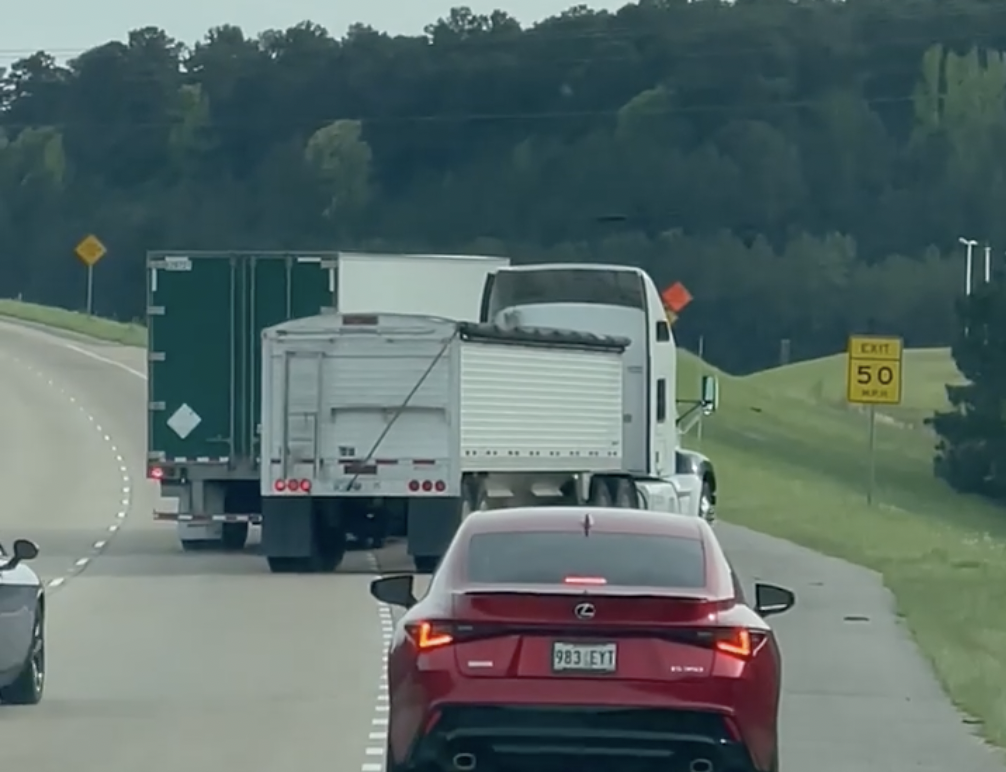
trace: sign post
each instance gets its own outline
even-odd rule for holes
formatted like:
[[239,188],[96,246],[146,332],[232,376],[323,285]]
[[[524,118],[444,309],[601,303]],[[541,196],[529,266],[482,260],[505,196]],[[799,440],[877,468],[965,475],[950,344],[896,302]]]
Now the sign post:
[[868,406],[869,429],[868,442],[868,465],[867,503],[872,506],[875,487],[876,415],[876,405],[899,405],[902,400],[903,343],[900,337],[857,335],[849,336],[847,363],[846,394],[848,403]]
[[87,270],[86,291],[86,314],[93,315],[93,273],[94,267],[107,253],[106,247],[94,234],[87,236],[78,243],[74,251],[76,255],[85,265]]

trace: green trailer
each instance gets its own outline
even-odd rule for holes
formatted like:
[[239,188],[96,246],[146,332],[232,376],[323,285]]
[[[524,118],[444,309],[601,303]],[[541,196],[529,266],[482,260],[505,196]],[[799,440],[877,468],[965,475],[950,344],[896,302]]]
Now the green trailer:
[[181,543],[187,549],[216,542],[227,549],[243,549],[250,524],[260,523],[259,444],[261,330],[288,320],[317,314],[336,305],[337,252],[242,252],[154,251],[147,254],[148,394],[148,475],[161,483],[161,503],[155,511],[155,519],[177,521]]

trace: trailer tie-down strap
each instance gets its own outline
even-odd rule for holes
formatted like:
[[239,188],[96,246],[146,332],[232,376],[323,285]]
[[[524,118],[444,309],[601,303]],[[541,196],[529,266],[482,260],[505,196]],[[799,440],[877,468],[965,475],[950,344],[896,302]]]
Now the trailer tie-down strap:
[[[416,383],[396,410],[394,414],[363,459],[357,463],[359,467],[365,466],[379,449],[385,438],[393,426],[406,409],[412,400],[459,334],[460,329],[456,326],[454,331],[440,349]],[[351,491],[363,472],[357,472],[347,484],[346,491]]]

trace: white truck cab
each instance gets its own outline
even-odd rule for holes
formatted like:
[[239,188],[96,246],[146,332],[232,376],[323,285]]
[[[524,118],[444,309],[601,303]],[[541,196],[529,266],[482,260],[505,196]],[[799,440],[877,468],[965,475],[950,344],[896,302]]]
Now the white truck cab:
[[679,416],[677,394],[677,349],[665,308],[654,282],[644,270],[628,266],[588,264],[541,264],[500,268],[487,277],[482,297],[481,320],[503,326],[556,328],[630,339],[631,343],[624,356],[624,405],[623,448],[626,474],[633,480],[643,508],[700,515],[712,520],[715,512],[716,478],[712,463],[703,455],[681,448],[681,436],[700,411],[708,415],[717,408],[718,388],[713,376],[703,377],[701,398]]

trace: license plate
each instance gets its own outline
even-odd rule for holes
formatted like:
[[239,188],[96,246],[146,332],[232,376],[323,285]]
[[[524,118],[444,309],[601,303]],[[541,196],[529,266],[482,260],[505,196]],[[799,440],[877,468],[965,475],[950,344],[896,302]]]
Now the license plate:
[[552,652],[552,666],[554,672],[587,672],[612,673],[616,671],[617,663],[617,647],[616,643],[600,644],[575,644],[559,642],[554,642]]

